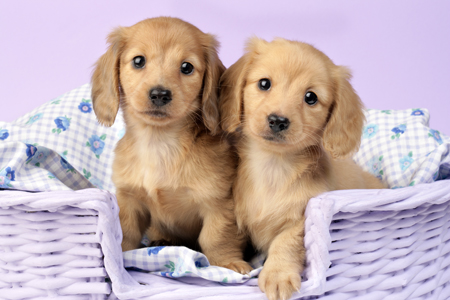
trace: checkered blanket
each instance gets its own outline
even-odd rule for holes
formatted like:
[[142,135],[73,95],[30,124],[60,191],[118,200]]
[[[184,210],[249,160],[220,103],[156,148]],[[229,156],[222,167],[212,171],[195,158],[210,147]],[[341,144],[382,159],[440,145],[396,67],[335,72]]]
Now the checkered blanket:
[[359,150],[353,157],[357,164],[367,171],[378,177],[392,188],[400,188],[421,183],[430,183],[437,180],[450,178],[450,137],[444,135],[439,132],[428,127],[430,115],[427,109],[390,110],[378,110],[368,109],[365,113],[367,122],[364,127],[361,145]]
[[[120,112],[115,124],[110,128],[100,126],[95,118],[90,97],[91,87],[87,84],[52,100],[11,123],[0,122],[0,188],[33,191],[75,190],[96,187],[114,192],[114,186],[111,180],[111,167],[116,143],[125,133],[123,119]],[[428,127],[429,114],[426,109],[397,110],[366,110],[367,121],[364,130],[360,150],[354,157],[355,161],[365,169],[381,179],[393,188],[398,188],[450,178],[450,138]],[[236,283],[245,281],[259,273],[263,258],[258,257],[253,261],[254,271],[248,275],[242,275],[226,269],[210,266],[206,258],[201,254],[182,247],[168,247],[164,248],[148,248],[124,252],[124,263],[126,267],[153,273],[165,277],[195,276],[218,282]]]
[[116,143],[125,134],[122,116],[117,116],[117,122],[109,129],[98,124],[92,108],[90,84],[86,84],[44,104],[38,108],[10,123],[0,122],[0,187],[19,190],[34,191],[76,190],[96,187],[114,192],[114,186],[111,180],[111,167]]
[[243,275],[222,267],[211,266],[206,258],[203,254],[184,247],[151,247],[128,251],[123,253],[124,257],[124,266],[131,270],[137,270],[141,272],[147,272],[170,278],[189,277],[198,277],[212,281],[226,283],[242,283],[259,274],[263,265],[265,257],[262,255],[258,255],[251,260],[250,264],[254,269],[248,275]]

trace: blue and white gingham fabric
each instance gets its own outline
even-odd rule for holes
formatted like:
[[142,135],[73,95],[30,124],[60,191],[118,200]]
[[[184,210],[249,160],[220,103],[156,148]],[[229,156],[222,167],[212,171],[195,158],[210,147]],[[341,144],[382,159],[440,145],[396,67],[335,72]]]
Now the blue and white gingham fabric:
[[370,109],[365,112],[366,118],[360,149],[353,157],[356,163],[385,182],[391,188],[400,188],[421,183],[429,183],[438,180],[450,178],[450,138],[435,130],[429,128],[429,120],[430,116],[428,110],[424,109],[392,110],[378,110]]
[[146,272],[170,278],[189,277],[198,277],[212,281],[226,283],[242,283],[259,274],[262,268],[265,256],[259,255],[252,259],[250,264],[254,269],[248,274],[244,275],[222,267],[215,266],[211,266],[205,256],[201,253],[197,252],[185,247],[162,247],[151,247],[128,251],[123,253],[124,257],[124,266],[133,270],[146,271]]
[[[63,95],[45,104],[11,123],[0,122],[0,188],[33,191],[75,190],[96,187],[114,192],[115,188],[111,180],[111,169],[116,142],[125,134],[123,119],[120,111],[113,126],[109,128],[99,125],[92,108],[90,84],[86,84]],[[380,178],[392,188],[397,188],[450,178],[450,138],[428,127],[429,115],[427,109],[387,110],[369,110],[365,111],[367,121],[365,125],[360,149],[353,159],[366,170]],[[263,257],[256,257],[252,264],[255,269],[249,275],[242,275],[224,268],[210,266],[204,255],[183,247],[153,247],[124,252],[124,265],[129,268],[172,278],[181,277],[199,277],[212,281],[234,283],[244,282],[260,273]]]
[[116,117],[116,123],[110,128],[104,127],[98,124],[91,104],[91,85],[86,84],[52,100],[11,123],[0,122],[0,188],[7,188],[19,190],[34,191],[76,190],[96,187],[114,192],[114,186],[111,180],[111,167],[116,143],[124,134],[124,125],[121,115]]

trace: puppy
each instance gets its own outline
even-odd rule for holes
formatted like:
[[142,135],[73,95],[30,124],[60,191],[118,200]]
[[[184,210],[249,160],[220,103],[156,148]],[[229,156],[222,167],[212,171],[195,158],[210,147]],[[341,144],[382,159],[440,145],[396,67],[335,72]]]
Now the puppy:
[[230,146],[220,135],[218,103],[218,81],[225,68],[219,59],[216,50],[218,43],[213,36],[204,33],[194,26],[179,19],[162,17],[142,21],[130,27],[116,29],[108,36],[109,48],[97,62],[92,79],[92,97],[94,110],[100,123],[111,127],[120,106],[123,111],[126,128],[126,134],[117,144],[113,166],[113,180],[117,189],[117,197],[120,209],[120,220],[123,232],[122,251],[138,248],[143,234],[147,233],[153,245],[170,244],[183,245],[203,251],[211,264],[226,267],[245,274],[252,269],[242,258],[242,252],[245,242],[244,237],[237,232],[231,188],[235,175],[236,159],[230,150]]
[[338,160],[347,157],[359,147],[364,118],[361,101],[349,83],[350,73],[345,67],[336,66],[325,54],[307,44],[279,39],[269,42],[256,38],[249,40],[246,53],[224,73],[221,79],[221,98],[220,103],[221,125],[225,131],[239,134],[237,145],[240,161],[237,178],[234,184],[235,211],[239,229],[250,236],[255,247],[268,255],[258,282],[260,289],[271,299],[289,299],[294,291],[299,290],[305,261],[304,234],[304,212],[309,199],[324,192],[341,189],[384,188],[383,184],[376,178],[360,169],[350,158]]

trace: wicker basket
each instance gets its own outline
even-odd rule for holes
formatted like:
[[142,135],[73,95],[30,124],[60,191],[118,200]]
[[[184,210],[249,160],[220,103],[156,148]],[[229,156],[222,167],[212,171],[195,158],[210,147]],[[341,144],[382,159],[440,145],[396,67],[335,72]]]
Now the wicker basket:
[[308,264],[307,270],[308,284],[299,296],[321,295],[313,298],[306,297],[303,299],[380,299],[384,300],[417,299],[450,299],[450,181],[446,180],[398,190],[358,191],[341,191],[324,194],[310,201],[307,210],[307,218],[305,242],[307,248]]
[[[300,293],[296,293],[292,299],[378,299],[382,300],[389,299],[450,299],[450,180],[395,190],[355,190],[330,192],[310,200],[306,212],[306,225],[305,246],[307,250],[307,264]],[[72,192],[31,193],[11,191],[0,191],[0,299],[104,299],[109,294],[110,299],[231,299],[237,300],[265,299],[258,287],[249,285],[236,285],[224,286],[220,284],[197,285],[172,280],[166,285],[154,275],[139,273],[137,279],[124,270],[120,246],[121,234],[116,198],[109,193],[95,189]],[[106,277],[110,277],[111,285],[106,282]]]
[[65,299],[104,299],[111,291],[110,284],[106,282],[106,274],[104,259],[104,246],[107,239],[113,239],[119,246],[121,237],[118,219],[118,209],[114,196],[106,192],[95,189],[78,191],[32,193],[13,191],[0,191],[0,299],[42,299],[46,298]]

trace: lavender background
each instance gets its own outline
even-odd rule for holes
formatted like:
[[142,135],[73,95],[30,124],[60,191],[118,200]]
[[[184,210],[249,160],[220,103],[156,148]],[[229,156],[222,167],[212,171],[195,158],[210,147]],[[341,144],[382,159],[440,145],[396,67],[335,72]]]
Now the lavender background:
[[270,40],[274,37],[282,37],[311,43],[324,52],[336,63],[350,67],[353,71],[353,85],[368,108],[386,109],[427,108],[431,111],[431,126],[449,135],[450,101],[450,1],[423,0],[331,1],[245,1],[241,0],[213,1],[200,0],[182,1],[161,0],[157,1],[86,1],[27,0],[13,1],[0,0],[0,121],[11,121],[44,103],[72,89],[90,81],[93,63],[105,52],[105,36],[116,26],[129,26],[145,18],[164,15],[178,17],[194,24],[204,31],[216,34],[222,44],[220,56],[225,65],[229,66],[238,59],[243,52],[244,43],[249,36],[254,35]]

